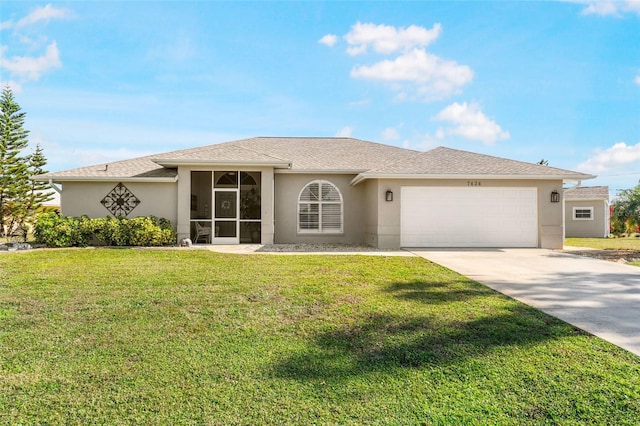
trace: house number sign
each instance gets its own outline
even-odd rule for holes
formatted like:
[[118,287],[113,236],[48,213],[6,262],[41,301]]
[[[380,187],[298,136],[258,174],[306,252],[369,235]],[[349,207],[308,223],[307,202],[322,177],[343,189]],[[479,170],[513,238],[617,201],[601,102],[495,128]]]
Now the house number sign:
[[467,186],[482,186],[482,185],[481,181],[467,181]]

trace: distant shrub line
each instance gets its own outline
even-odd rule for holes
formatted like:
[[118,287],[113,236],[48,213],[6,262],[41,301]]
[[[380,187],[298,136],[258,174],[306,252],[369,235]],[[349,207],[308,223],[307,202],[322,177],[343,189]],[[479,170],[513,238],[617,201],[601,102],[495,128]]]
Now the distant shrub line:
[[86,216],[75,217],[62,215],[52,212],[40,215],[35,223],[34,232],[36,243],[45,245],[49,247],[83,247],[92,245],[111,246],[155,246],[174,245],[176,241],[176,234],[173,230],[169,220],[152,216],[142,216],[129,219],[121,217],[90,218]]

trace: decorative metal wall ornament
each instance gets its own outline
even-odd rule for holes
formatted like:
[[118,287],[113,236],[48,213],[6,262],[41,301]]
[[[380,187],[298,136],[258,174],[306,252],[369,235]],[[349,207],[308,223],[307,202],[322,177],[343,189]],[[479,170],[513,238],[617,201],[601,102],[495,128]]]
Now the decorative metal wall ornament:
[[126,216],[142,202],[124,185],[121,183],[117,183],[119,184],[101,200],[101,204],[113,215],[117,217],[120,216]]

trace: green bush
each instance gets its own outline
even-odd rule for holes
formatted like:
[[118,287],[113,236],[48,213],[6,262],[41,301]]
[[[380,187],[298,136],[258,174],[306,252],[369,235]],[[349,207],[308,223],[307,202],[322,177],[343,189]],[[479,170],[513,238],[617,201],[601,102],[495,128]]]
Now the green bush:
[[159,219],[152,216],[148,217],[139,217],[129,220],[124,223],[124,227],[130,240],[128,245],[141,246],[158,246],[165,245],[168,238],[175,242],[175,238],[170,227],[168,229],[161,224]]
[[77,217],[65,216],[53,212],[40,215],[36,222],[34,233],[37,243],[53,247],[87,246],[92,244],[114,246],[154,246],[173,245],[176,241],[176,235],[172,228],[169,220],[152,216],[129,219],[121,217],[90,218],[86,216]]
[[106,217],[105,218],[93,219],[99,222],[96,228],[96,239],[102,244],[110,246],[127,246],[129,241],[125,234],[125,223],[128,219],[124,218]]
[[77,218],[60,215],[54,212],[49,212],[39,216],[35,224],[34,233],[37,242],[52,247],[60,247],[85,246],[89,244],[92,233],[87,222],[91,220],[85,217]]

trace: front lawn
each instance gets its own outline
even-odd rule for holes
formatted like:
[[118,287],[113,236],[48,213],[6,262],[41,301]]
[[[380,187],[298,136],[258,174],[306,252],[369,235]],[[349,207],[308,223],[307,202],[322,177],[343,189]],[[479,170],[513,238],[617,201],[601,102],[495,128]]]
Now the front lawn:
[[619,238],[565,238],[565,245],[569,246],[582,247],[611,250],[640,250],[640,237],[623,237]]
[[640,414],[640,358],[419,257],[225,255],[195,250],[79,249],[0,254],[0,424],[526,424],[636,424]]

